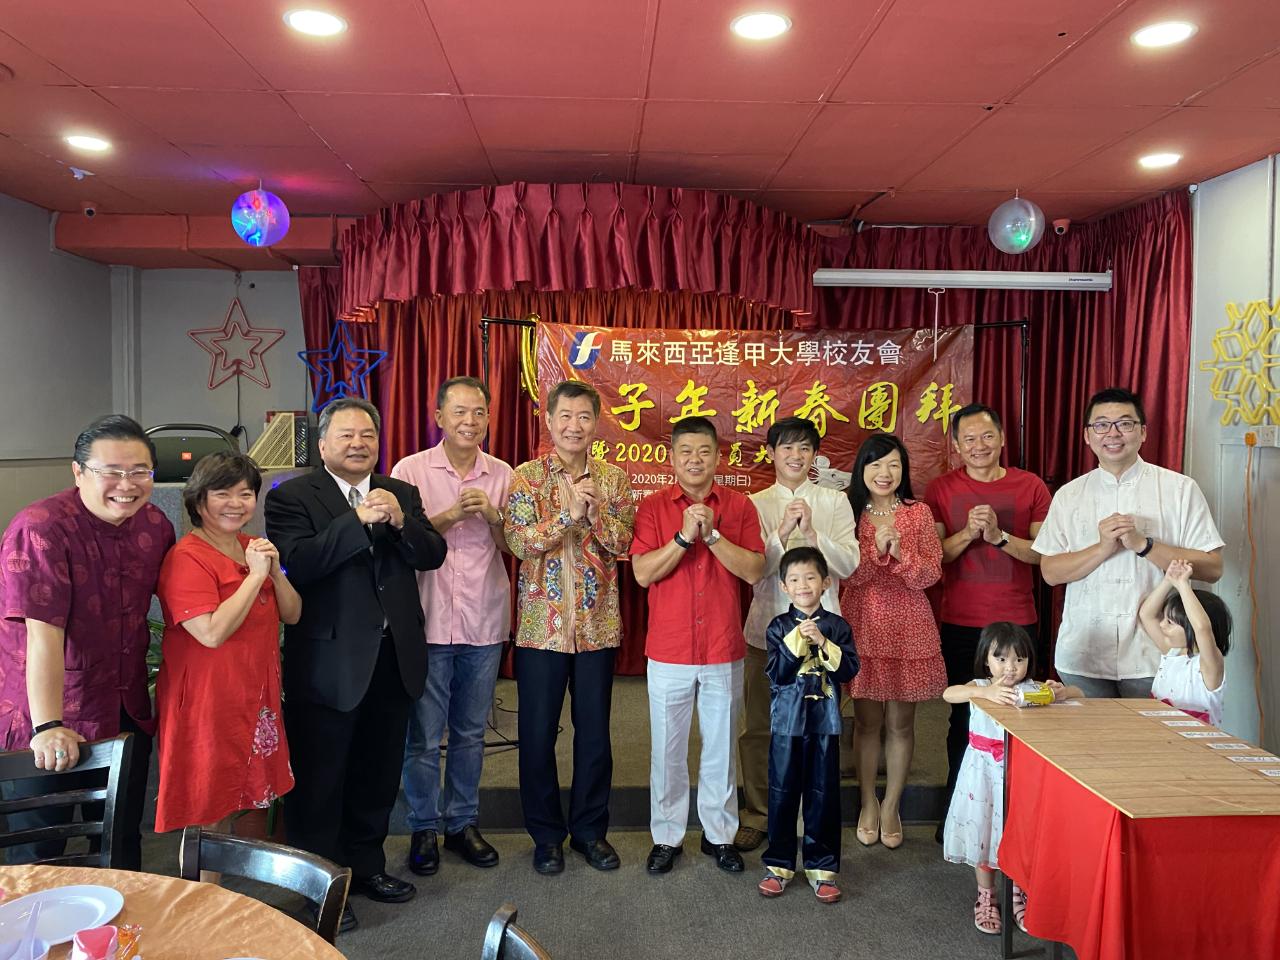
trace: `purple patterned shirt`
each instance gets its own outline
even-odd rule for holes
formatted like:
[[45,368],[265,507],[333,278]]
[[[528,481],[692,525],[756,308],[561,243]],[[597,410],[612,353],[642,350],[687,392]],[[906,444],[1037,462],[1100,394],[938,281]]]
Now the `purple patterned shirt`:
[[147,615],[163,558],[175,541],[174,528],[159,508],[149,503],[117,527],[94,516],[83,503],[75,487],[25,507],[11,522],[0,545],[0,593],[4,619],[0,621],[0,747],[8,751],[27,747],[32,734],[26,690],[26,619],[40,620],[65,630],[65,671],[63,721],[90,741],[118,734],[122,708],[149,733],[153,727],[145,660],[149,639]]

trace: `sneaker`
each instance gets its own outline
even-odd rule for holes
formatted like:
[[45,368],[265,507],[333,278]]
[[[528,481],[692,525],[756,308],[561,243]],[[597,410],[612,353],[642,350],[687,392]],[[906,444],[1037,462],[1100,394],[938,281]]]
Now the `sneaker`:
[[771,873],[759,882],[757,889],[760,894],[767,898],[775,898],[782,895],[786,886],[786,881]]
[[814,887],[816,898],[823,903],[835,903],[842,899],[842,892],[836,883],[832,881],[821,881]]
[[1014,884],[1012,890],[1012,910],[1016,925],[1022,932],[1026,933],[1027,929],[1025,925],[1025,917],[1027,906],[1027,896],[1024,890]]
[[991,888],[979,888],[978,895],[974,908],[974,925],[981,932],[992,935],[999,934],[1002,928],[1000,909],[995,896],[995,890]]

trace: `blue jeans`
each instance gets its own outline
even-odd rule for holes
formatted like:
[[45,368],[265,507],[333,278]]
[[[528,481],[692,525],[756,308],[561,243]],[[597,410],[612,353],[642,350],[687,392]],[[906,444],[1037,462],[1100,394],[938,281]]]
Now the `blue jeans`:
[[[485,722],[492,704],[498,669],[504,645],[497,643],[482,646],[428,644],[428,671],[424,693],[415,703],[410,717],[403,769],[403,785],[410,810],[408,820],[412,831],[431,830],[456,833],[478,822],[478,794],[483,762]],[[448,726],[447,760],[442,790],[440,743]]]

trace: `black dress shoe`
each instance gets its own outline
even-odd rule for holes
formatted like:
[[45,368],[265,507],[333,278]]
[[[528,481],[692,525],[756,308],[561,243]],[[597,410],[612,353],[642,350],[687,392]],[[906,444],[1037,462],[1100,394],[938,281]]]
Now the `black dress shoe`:
[[545,844],[536,844],[533,853],[533,864],[535,871],[540,874],[549,875],[562,873],[564,869],[564,857],[562,844],[557,843],[549,843]]
[[662,844],[655,844],[652,849],[646,861],[646,870],[652,874],[662,874],[670,872],[673,868],[675,859],[683,853],[683,846],[673,846]]
[[498,853],[482,836],[476,826],[469,825],[457,834],[445,834],[444,848],[456,853],[467,862],[478,867],[494,867],[500,862]]
[[416,896],[416,889],[413,884],[383,873],[379,873],[365,878],[352,878],[350,892],[354,895],[362,895],[379,902],[394,903],[406,902]]
[[716,864],[721,870],[738,873],[744,871],[744,862],[741,856],[733,844],[711,844],[704,835],[701,840],[701,851],[710,856],[714,857]]
[[437,835],[435,830],[413,831],[407,861],[408,869],[414,874],[422,876],[430,876],[437,872],[439,865],[439,853],[437,845]]
[[[340,918],[338,933],[346,933],[355,929],[359,924],[349,902],[344,903]],[[319,921],[319,907],[315,904],[307,902],[305,913],[309,921],[309,926],[314,928]]]
[[620,859],[616,851],[608,841],[603,838],[589,841],[570,840],[571,849],[581,854],[593,868],[604,871],[617,869],[620,865]]

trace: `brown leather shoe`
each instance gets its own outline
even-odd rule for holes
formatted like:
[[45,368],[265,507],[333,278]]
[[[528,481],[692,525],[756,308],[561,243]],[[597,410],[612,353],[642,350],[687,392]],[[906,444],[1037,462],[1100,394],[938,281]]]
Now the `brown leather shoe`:
[[734,840],[734,846],[741,852],[750,852],[761,846],[767,840],[767,833],[755,828],[742,826],[737,830]]

